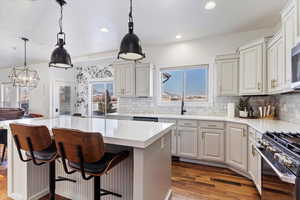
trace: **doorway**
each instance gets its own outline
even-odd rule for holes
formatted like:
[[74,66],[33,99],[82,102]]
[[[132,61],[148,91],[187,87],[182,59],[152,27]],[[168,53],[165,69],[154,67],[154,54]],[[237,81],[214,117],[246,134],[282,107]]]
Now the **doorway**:
[[54,94],[54,102],[53,115],[54,117],[58,117],[62,115],[72,115],[73,109],[73,95],[74,91],[73,88],[73,83],[71,82],[57,81],[56,83],[55,81]]

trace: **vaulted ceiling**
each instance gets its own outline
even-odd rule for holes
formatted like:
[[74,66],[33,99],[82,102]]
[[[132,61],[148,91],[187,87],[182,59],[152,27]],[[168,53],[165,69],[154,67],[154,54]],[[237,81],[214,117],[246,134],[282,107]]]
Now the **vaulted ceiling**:
[[[182,35],[182,40],[189,40],[227,33],[247,31],[262,28],[273,27],[280,19],[280,11],[288,0],[215,0],[218,6],[213,10],[208,11],[204,9],[205,0],[133,0],[134,10],[135,31],[139,36],[143,44],[149,45],[167,43],[178,41],[175,37],[178,33]],[[1,0],[0,13],[0,67],[5,67],[22,64],[23,60],[23,43],[19,38],[25,36],[31,40],[29,44],[29,62],[35,63],[47,61],[56,42],[56,34],[58,31],[58,24],[59,10],[58,6],[54,0]],[[64,10],[64,30],[67,35],[67,48],[72,56],[77,56],[117,49],[122,38],[127,33],[127,28],[129,0],[67,0],[67,4]],[[104,27],[110,30],[106,33],[99,30]]]

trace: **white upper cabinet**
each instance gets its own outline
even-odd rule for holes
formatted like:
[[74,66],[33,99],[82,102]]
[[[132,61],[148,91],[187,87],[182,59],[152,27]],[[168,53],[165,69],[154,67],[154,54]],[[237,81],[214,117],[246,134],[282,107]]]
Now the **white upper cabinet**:
[[291,58],[292,48],[294,47],[296,39],[297,28],[296,23],[297,22],[296,17],[297,16],[296,9],[294,1],[291,1],[291,3],[287,5],[287,6],[282,12],[282,27],[283,31],[284,51],[285,64],[284,75],[284,85],[283,92],[287,92],[292,90],[291,87],[291,65],[292,67]]
[[134,63],[130,62],[125,62],[127,63],[122,63],[114,64],[113,69],[114,67],[114,82],[115,92],[116,96],[121,97],[149,97],[153,95],[153,65],[148,63],[144,64],[139,63],[135,65]]
[[239,59],[238,55],[234,54],[228,54],[226,55],[220,55],[216,56],[217,77],[217,90],[218,96],[237,96],[239,95],[238,90],[238,69]]
[[274,37],[268,44],[268,51],[267,55],[268,63],[267,61],[268,71],[268,92],[271,94],[277,93],[281,92],[284,87],[284,69],[285,71],[284,65],[285,67],[284,60],[284,46],[283,41],[282,34],[283,33],[279,32]]
[[124,63],[120,64],[116,64],[113,66],[114,70],[114,84],[115,92],[116,96],[123,97],[130,97],[135,96],[135,65],[132,63]]
[[240,55],[240,73],[239,81],[240,95],[261,95],[266,93],[266,87],[267,83],[266,78],[266,46],[267,38],[258,41],[254,43],[244,46],[239,49]]
[[136,78],[136,96],[139,97],[149,97],[153,96],[153,65],[148,63],[144,64],[137,64],[136,67],[136,74],[135,72]]

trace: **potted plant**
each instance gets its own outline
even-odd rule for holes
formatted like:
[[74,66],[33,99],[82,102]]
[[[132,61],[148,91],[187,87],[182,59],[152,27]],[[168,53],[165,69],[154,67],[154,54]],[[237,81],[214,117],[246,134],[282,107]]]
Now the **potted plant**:
[[239,116],[242,118],[247,118],[248,116],[249,101],[250,97],[245,98],[247,99],[242,99],[241,97],[239,103],[237,107],[239,111]]

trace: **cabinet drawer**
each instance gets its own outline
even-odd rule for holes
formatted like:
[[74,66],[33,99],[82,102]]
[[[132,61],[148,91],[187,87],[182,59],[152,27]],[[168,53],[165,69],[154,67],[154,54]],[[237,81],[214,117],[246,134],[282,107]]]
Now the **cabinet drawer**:
[[179,120],[178,122],[178,126],[189,127],[197,127],[198,125],[197,121],[195,120]]
[[224,122],[208,121],[200,121],[200,128],[211,129],[225,129],[225,124]]

